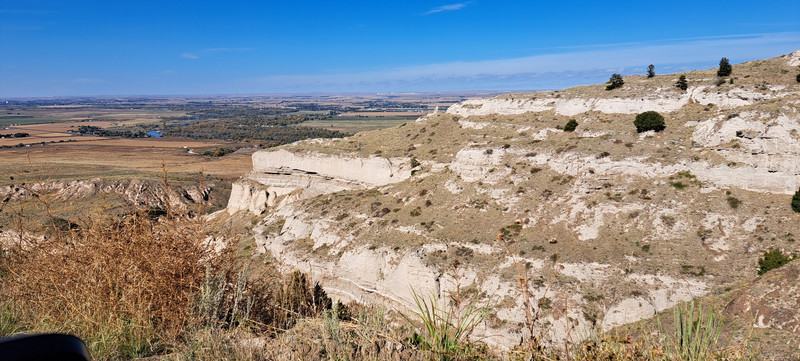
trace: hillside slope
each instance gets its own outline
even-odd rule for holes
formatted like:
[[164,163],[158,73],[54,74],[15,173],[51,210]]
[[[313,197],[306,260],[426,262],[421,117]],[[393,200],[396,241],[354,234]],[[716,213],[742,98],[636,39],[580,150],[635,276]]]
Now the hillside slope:
[[[234,185],[227,213],[253,213],[261,218],[255,229],[257,243],[287,266],[313,273],[335,297],[362,302],[382,302],[403,310],[413,305],[412,290],[444,296],[468,285],[494,304],[495,313],[479,332],[491,336],[486,342],[510,347],[526,336],[524,302],[518,280],[521,276],[535,301],[530,306],[541,315],[536,322],[547,340],[577,339],[594,328],[607,329],[650,317],[662,310],[755,275],[758,257],[769,247],[797,253],[800,217],[789,208],[791,196],[800,186],[800,88],[797,78],[800,50],[786,56],[735,65],[732,76],[718,80],[714,70],[685,73],[689,87],[685,92],[673,86],[680,74],[625,77],[624,87],[607,92],[602,84],[548,92],[506,95],[460,103],[440,114],[432,114],[394,128],[358,134],[350,138],[304,141],[253,154],[254,170]],[[632,121],[639,112],[654,110],[666,117],[665,131],[637,133]],[[573,133],[560,130],[572,118],[580,124]]]

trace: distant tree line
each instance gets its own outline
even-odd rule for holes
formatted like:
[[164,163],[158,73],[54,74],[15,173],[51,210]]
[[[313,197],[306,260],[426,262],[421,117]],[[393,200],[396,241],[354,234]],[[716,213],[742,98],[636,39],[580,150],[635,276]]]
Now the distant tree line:
[[307,114],[299,113],[294,105],[304,107],[308,110],[316,109],[322,110],[325,106],[317,106],[312,103],[293,103],[291,108],[288,103],[286,108],[259,108],[239,106],[209,106],[205,104],[187,104],[173,110],[185,111],[186,116],[178,117],[163,117],[161,124],[149,124],[146,129],[159,130],[163,136],[180,137],[194,139],[217,139],[233,141],[245,141],[258,142],[268,146],[272,146],[289,143],[308,138],[326,138],[343,137],[349,135],[338,131],[311,127],[300,127],[296,125],[304,122],[329,118],[336,111],[329,109],[317,114]]
[[314,103],[285,102],[287,103],[283,103],[288,107],[300,111],[327,111],[331,112],[331,115],[340,113],[345,112],[349,112],[359,110],[355,107],[343,107],[339,105],[322,104]]
[[277,125],[282,126],[296,124],[312,120],[325,119],[331,117],[331,112],[318,114],[299,114],[295,109],[277,108],[261,108],[220,106],[210,107],[206,106],[200,107],[182,106],[172,110],[185,112],[187,115],[179,117],[163,117],[161,121],[168,122],[173,122],[177,121],[184,122],[188,121],[195,122],[214,120],[220,120],[241,123],[258,123],[268,125]]
[[5,138],[22,138],[29,137],[29,133],[19,132],[18,133],[0,134],[0,139]]
[[387,100],[371,100],[367,101],[357,102],[353,104],[367,108],[380,109],[427,109],[427,105],[420,104],[416,103],[404,102],[399,102]]
[[162,134],[168,136],[183,137],[193,139],[218,139],[234,141],[248,141],[264,143],[269,146],[291,143],[299,140],[311,138],[334,138],[348,136],[348,134],[333,130],[311,127],[269,124],[258,121],[247,122],[222,120],[212,120],[183,125],[171,124],[166,129],[162,129]]
[[127,130],[129,129],[114,130],[106,129],[95,126],[79,126],[77,129],[77,134],[82,135],[90,135],[104,137],[112,137],[135,138],[145,138],[150,136],[147,133],[141,130]]

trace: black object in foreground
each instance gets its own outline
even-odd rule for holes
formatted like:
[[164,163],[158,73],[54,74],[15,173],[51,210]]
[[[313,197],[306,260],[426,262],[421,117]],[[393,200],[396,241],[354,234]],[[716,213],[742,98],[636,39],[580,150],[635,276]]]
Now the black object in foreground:
[[8,338],[0,339],[0,358],[5,361],[48,361],[52,360],[65,361],[91,361],[91,357],[84,343],[78,338],[74,336],[62,334],[38,334],[36,335],[27,335]]

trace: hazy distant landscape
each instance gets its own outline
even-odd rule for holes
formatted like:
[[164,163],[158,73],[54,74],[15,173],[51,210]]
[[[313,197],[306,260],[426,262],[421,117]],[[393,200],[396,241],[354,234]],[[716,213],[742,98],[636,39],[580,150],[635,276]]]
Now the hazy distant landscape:
[[[433,93],[381,95],[307,95],[184,97],[89,97],[54,99],[14,99],[0,105],[0,151],[6,152],[4,165],[10,174],[19,173],[25,168],[45,162],[52,179],[70,179],[78,177],[75,170],[84,169],[79,173],[86,176],[112,175],[116,170],[158,173],[162,163],[172,172],[198,171],[202,168],[207,174],[235,178],[249,170],[248,150],[260,149],[310,138],[344,137],[362,131],[391,127],[413,120],[438,108],[443,112],[451,104],[488,93],[466,92],[462,94]],[[230,154],[240,149],[245,149],[244,155]]]
[[0,0],[0,359],[16,361],[74,356],[75,360],[412,361],[618,361],[800,360],[800,47],[800,2],[789,0],[760,3],[743,1],[646,4],[631,1],[558,3],[498,1],[290,2],[240,0],[217,2]]

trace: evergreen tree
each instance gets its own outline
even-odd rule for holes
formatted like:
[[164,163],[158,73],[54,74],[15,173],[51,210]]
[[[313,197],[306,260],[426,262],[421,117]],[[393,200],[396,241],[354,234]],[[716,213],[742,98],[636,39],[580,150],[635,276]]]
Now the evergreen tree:
[[794,211],[800,213],[800,189],[798,189],[798,190],[794,195],[792,199],[791,206]]
[[688,86],[687,80],[685,75],[681,75],[675,85],[677,87],[682,90],[687,90]]
[[607,85],[606,90],[610,90],[621,87],[624,83],[623,79],[621,75],[617,73],[614,73],[610,78],[608,82],[606,82],[610,85]]
[[655,68],[653,64],[648,65],[647,76],[649,78],[651,78],[655,76],[655,72],[654,70]]
[[786,264],[792,261],[793,258],[785,254],[779,249],[770,248],[769,251],[765,251],[762,257],[758,260],[759,265],[759,269],[758,274],[762,275],[770,270],[781,267]]
[[722,57],[719,63],[719,69],[717,73],[717,75],[721,77],[728,76],[732,73],[732,67],[729,62],[728,58]]
[[634,123],[637,129],[637,133],[653,130],[657,132],[661,131],[665,129],[665,122],[664,117],[657,112],[653,111],[646,111],[648,112],[641,113],[636,116]]

